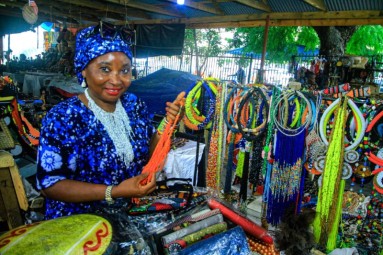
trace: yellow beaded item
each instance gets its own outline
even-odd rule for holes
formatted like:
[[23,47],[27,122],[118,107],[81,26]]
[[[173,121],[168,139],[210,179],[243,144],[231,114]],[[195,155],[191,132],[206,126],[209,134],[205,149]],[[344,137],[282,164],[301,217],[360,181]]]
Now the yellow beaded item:
[[322,177],[322,183],[318,193],[317,213],[313,224],[314,226],[314,235],[316,242],[326,248],[328,252],[336,248],[336,242],[342,209],[343,196],[345,184],[345,180],[342,179],[343,157],[345,148],[344,145],[344,131],[347,115],[347,97],[345,99],[333,102],[337,104],[334,108],[335,108],[334,126],[330,136],[329,146],[326,155]]
[[167,119],[166,118],[165,116],[160,123],[157,129],[157,133],[160,135],[162,135],[164,131],[166,126],[168,123]]
[[[217,85],[221,82],[217,79],[213,78],[208,78],[203,80],[198,81],[192,89],[188,93],[186,97],[185,104],[185,115],[183,120],[185,124],[189,129],[196,130],[208,129],[211,127],[214,114],[215,110],[215,98],[217,94]],[[206,101],[208,106],[208,113],[205,117],[197,107],[201,100]],[[207,100],[203,98],[205,94],[207,94],[209,98]],[[204,89],[206,93],[205,93],[202,93],[202,89]]]

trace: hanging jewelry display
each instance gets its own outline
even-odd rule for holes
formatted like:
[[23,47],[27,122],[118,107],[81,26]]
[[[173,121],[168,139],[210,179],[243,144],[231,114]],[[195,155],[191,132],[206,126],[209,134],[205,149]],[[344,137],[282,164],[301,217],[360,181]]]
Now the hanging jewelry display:
[[306,145],[306,158],[305,167],[307,171],[314,175],[318,175],[322,173],[323,169],[323,165],[321,161],[322,157],[325,158],[321,155],[325,155],[327,147],[322,140],[318,134],[318,122],[317,120],[319,115],[320,107],[322,101],[322,97],[320,93],[316,97],[315,105],[312,100],[310,100],[313,110],[313,118],[312,127],[309,132],[305,139]]
[[[357,135],[352,144],[351,144],[345,148],[345,151],[348,151],[353,150],[360,144],[363,139],[366,128],[366,123],[362,113],[354,102],[350,99],[348,99],[347,102],[353,113],[356,118],[357,126]],[[333,102],[329,107],[327,107],[322,116],[320,120],[320,126],[319,124],[320,134],[323,142],[328,146],[329,142],[327,137],[326,126],[330,119],[338,104],[341,100],[341,98],[339,98]]]
[[[295,211],[299,211],[297,207],[300,192],[303,187],[301,181],[303,164],[302,160],[304,152],[306,131],[312,120],[312,110],[310,102],[301,92],[297,91],[288,92],[284,91],[276,100],[276,106],[271,113],[274,117],[274,123],[277,130],[275,137],[274,160],[271,171],[270,181],[267,193],[267,221],[274,225],[278,224],[288,207],[295,206]],[[292,102],[297,106],[295,99],[299,99],[299,104],[309,108],[304,123],[299,122],[291,129],[291,124],[295,118],[294,117],[298,112],[302,112],[300,109],[287,107],[281,102],[286,100]]]
[[[366,153],[368,160],[375,165],[375,169],[371,173],[371,175],[374,175],[373,180],[373,184],[375,188],[379,193],[383,194],[383,176],[382,172],[383,166],[383,149],[379,146],[383,138],[383,134],[382,130],[383,124],[382,120],[383,114],[383,110],[379,109],[367,127],[366,131],[367,141],[369,142],[367,146],[368,146]],[[370,136],[373,134],[373,137]]]
[[[265,145],[263,149],[263,155],[262,174],[264,177],[264,188],[262,196],[261,220],[262,226],[266,229],[268,228],[267,217],[267,210],[268,196],[270,189],[271,178],[273,158],[274,157],[273,153],[274,135],[273,137],[274,129],[274,115],[270,114],[271,110],[269,112],[269,120],[267,124],[267,132],[265,140]],[[279,98],[280,90],[276,87],[274,87],[270,99],[270,109],[275,109],[277,104],[276,103],[276,99]]]
[[[313,224],[314,228],[314,235],[317,243],[326,248],[327,251],[331,251],[336,248],[336,242],[342,207],[341,208],[345,182],[342,178],[343,154],[345,149],[344,146],[344,131],[346,120],[348,99],[346,98],[342,100],[336,100],[330,106],[335,114],[333,128],[330,137],[330,141],[326,155],[325,164],[322,176],[322,182],[319,190],[317,207],[316,208],[317,214]],[[321,123],[323,123],[322,119],[329,118],[326,114],[322,114]]]
[[239,133],[238,126],[236,119],[238,112],[238,107],[244,93],[246,93],[247,89],[244,89],[240,86],[232,86],[231,90],[226,99],[223,110],[224,112],[224,120],[226,124],[229,129],[227,139],[228,148],[227,153],[227,163],[225,173],[224,193],[229,194],[231,190],[233,175],[233,162],[234,150],[236,146],[239,142],[241,138],[241,134]]
[[222,102],[224,99],[224,94],[226,91],[226,86],[219,83],[217,86],[217,92],[215,110],[216,108],[213,119],[213,124],[210,135],[209,144],[209,150],[207,162],[206,179],[206,186],[215,190],[219,190],[220,176],[219,172],[221,168],[222,158],[222,146],[224,143],[223,139],[224,137],[224,130],[222,106]]
[[[248,180],[254,185],[256,185],[259,179],[264,177],[261,176],[262,154],[264,134],[266,129],[266,124],[268,120],[269,105],[266,97],[263,91],[258,87],[254,85],[241,101],[239,107],[237,121],[239,130],[242,135],[248,142],[252,142],[253,150],[252,148],[251,163],[251,168],[249,173],[244,171],[242,177],[240,193],[240,196],[244,202],[247,197],[247,188]],[[243,121],[242,118],[249,110],[251,113],[247,119]],[[247,128],[243,123],[252,123],[254,119],[254,122],[251,126],[251,128]],[[245,155],[244,170],[250,168],[245,164],[250,164],[246,161],[246,157]],[[249,104],[250,100],[254,104]],[[252,111],[247,109],[252,107]]]

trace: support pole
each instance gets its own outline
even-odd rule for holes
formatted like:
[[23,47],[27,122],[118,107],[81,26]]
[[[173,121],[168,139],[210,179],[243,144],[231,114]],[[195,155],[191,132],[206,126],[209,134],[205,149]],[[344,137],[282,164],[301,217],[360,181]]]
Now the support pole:
[[267,15],[265,28],[264,35],[263,49],[262,51],[261,62],[258,77],[258,83],[263,83],[264,81],[264,69],[266,53],[268,39],[268,35],[270,23],[270,17],[271,16]]

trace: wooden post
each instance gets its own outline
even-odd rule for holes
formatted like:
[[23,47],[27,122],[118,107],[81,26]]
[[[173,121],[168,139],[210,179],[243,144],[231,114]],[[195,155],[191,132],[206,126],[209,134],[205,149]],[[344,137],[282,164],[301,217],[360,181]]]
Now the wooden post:
[[9,229],[12,229],[19,226],[24,224],[20,209],[26,211],[28,208],[28,204],[23,183],[17,167],[11,154],[2,150],[0,153],[0,216],[2,221],[7,221]]
[[268,39],[268,35],[270,23],[270,17],[271,16],[267,15],[265,28],[264,35],[263,49],[262,52],[260,68],[258,76],[258,83],[261,83],[261,85],[264,81],[264,69],[266,53]]

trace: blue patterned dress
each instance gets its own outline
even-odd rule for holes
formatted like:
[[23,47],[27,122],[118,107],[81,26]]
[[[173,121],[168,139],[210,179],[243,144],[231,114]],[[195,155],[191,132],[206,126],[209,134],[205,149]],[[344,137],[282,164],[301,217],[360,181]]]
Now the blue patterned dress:
[[[133,135],[132,145],[134,153],[134,159],[128,167],[118,157],[114,146],[104,127],[95,117],[92,111],[83,104],[78,97],[73,97],[53,107],[46,116],[42,123],[38,153],[37,178],[37,189],[46,189],[61,180],[68,179],[99,184],[116,185],[128,178],[138,175],[149,158],[149,141],[155,130],[151,123],[151,119],[146,104],[131,93],[125,93],[120,99],[129,117]],[[81,203],[67,203],[46,198],[46,219],[50,219],[75,214],[91,212],[93,208],[104,205],[104,201]]]

